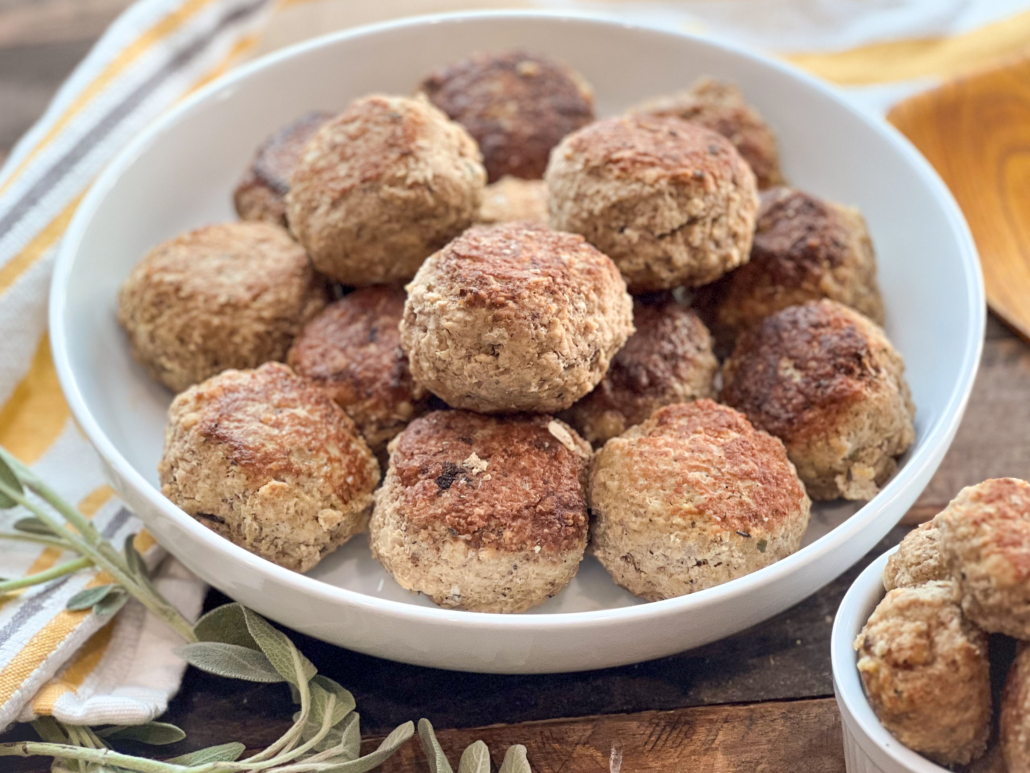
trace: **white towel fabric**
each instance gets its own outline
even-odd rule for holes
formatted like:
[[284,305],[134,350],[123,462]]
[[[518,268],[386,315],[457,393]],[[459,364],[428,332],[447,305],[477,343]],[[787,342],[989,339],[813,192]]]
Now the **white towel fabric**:
[[[116,21],[67,81],[41,119],[16,146],[0,172],[0,394],[0,442],[38,471],[68,500],[79,505],[117,545],[141,525],[110,493],[92,450],[77,431],[56,385],[45,330],[46,295],[55,248],[82,193],[97,173],[126,142],[175,101],[245,58],[344,27],[408,15],[490,6],[592,11],[636,22],[725,37],[783,55],[814,72],[847,84],[857,101],[880,112],[901,97],[961,70],[1024,50],[1030,37],[1030,0],[632,0],[376,0],[139,0]],[[101,582],[90,571],[67,576],[0,601],[0,729],[13,721],[47,713],[68,724],[139,723],[160,715],[178,687],[184,667],[171,652],[179,638],[135,603],[126,606],[108,629],[109,619],[64,610],[69,597],[88,584]],[[70,558],[32,544],[0,541],[0,577],[15,577],[44,570]],[[205,587],[174,562],[166,562],[157,585],[188,617],[198,614]],[[6,530],[23,512],[0,513],[0,529]],[[160,547],[145,551],[152,565],[163,559]]]

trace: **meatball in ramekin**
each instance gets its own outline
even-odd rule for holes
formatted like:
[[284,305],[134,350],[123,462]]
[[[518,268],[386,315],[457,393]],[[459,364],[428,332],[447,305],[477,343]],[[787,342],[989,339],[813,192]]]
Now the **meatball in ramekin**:
[[651,295],[634,298],[633,320],[635,331],[614,357],[607,373],[595,389],[561,415],[586,439],[597,447],[645,420],[657,409],[665,405],[715,396],[714,380],[718,370],[718,363],[712,351],[712,339],[704,324],[693,311],[680,305],[670,294]]
[[878,324],[883,325],[884,310],[876,276],[876,259],[865,221],[857,210],[784,187],[777,187],[763,192],[749,262],[712,284],[698,289],[694,303],[719,340],[731,346],[739,334],[768,316],[789,306],[826,298],[854,308]]
[[348,286],[403,282],[413,276],[424,259],[471,225],[481,205],[485,176],[476,144],[464,129],[424,100],[375,95],[356,100],[340,115],[323,125],[307,144],[293,173],[286,198],[289,227],[320,271]]
[[556,232],[530,222],[473,227],[428,259],[408,287],[408,297],[400,334],[414,378],[451,406],[488,413],[525,411],[549,413],[566,408],[594,388],[607,371],[611,359],[633,331],[632,301],[613,262],[578,235]]
[[380,479],[378,463],[346,414],[318,387],[279,363],[268,363],[255,370],[228,370],[183,392],[172,402],[159,471],[163,494],[186,513],[240,547],[288,569],[304,573],[366,526],[373,502],[372,493]]
[[1030,773],[1030,647],[1022,643],[1008,673],[1002,695],[999,712],[999,736],[1006,773]]
[[885,590],[889,591],[895,588],[916,586],[933,581],[940,581],[950,579],[950,574],[943,560],[939,547],[940,532],[935,519],[922,524],[904,537],[895,553],[890,556],[884,570],[882,578]]
[[730,140],[755,174],[760,190],[783,183],[776,137],[771,128],[754,107],[749,104],[735,84],[702,76],[689,89],[683,92],[651,99],[632,108],[629,112],[664,117],[674,117],[697,123],[720,134]]
[[589,530],[584,485],[591,447],[570,428],[548,416],[515,415],[501,418],[460,411],[433,412],[412,422],[390,445],[390,465],[369,527],[373,554],[403,587],[423,593],[442,606],[484,612],[522,612],[545,601],[565,587],[575,574],[583,556]]
[[989,633],[1002,633],[1024,640],[1030,640],[1030,484],[1023,480],[1003,478],[989,480],[963,489],[935,519],[940,533],[939,544],[943,560],[960,591],[963,612],[977,625]]
[[332,113],[312,112],[283,128],[263,143],[258,149],[249,167],[234,191],[234,207],[242,220],[260,220],[287,227],[285,198],[290,186],[290,179],[306,144],[318,129],[332,118]]
[[897,468],[896,460],[914,441],[914,407],[904,375],[904,362],[878,326],[852,309],[833,301],[824,300],[793,306],[773,314],[743,335],[723,369],[723,401],[746,414],[753,424],[782,439],[812,499],[870,499]]
[[741,413],[703,398],[693,403],[672,405],[659,409],[647,421],[608,441],[592,461],[588,493],[593,520],[590,549],[620,586],[649,601],[675,597],[718,585],[765,567],[797,551],[807,526],[811,504],[780,440],[754,428]]
[[402,288],[380,285],[357,290],[332,303],[306,325],[294,341],[287,358],[288,364],[298,373],[325,388],[334,401],[344,409],[355,423],[361,435],[376,454],[385,452],[386,444],[414,418],[425,410],[428,394],[411,376],[407,357],[400,345],[399,323],[402,318],[406,296]]
[[253,368],[267,361],[284,359],[295,335],[327,302],[326,285],[313,269],[303,249],[281,228],[264,222],[238,222],[199,228],[153,248],[134,268],[119,293],[119,322],[125,328],[133,356],[160,382],[177,392],[229,368]]
[[505,176],[496,182],[486,186],[481,206],[477,218],[478,223],[485,224],[519,221],[534,221],[546,225],[548,220],[548,190],[545,182],[541,180],[527,180],[509,176]]
[[598,121],[566,137],[553,151],[546,175],[550,193],[549,206],[551,225],[560,230],[582,234],[589,242],[616,261],[632,293],[708,284],[748,260],[759,202],[754,174],[728,139],[699,125],[674,118],[627,116]]
[[567,134],[593,121],[593,93],[580,75],[564,65],[543,57],[516,50],[479,53],[430,74],[420,85],[420,92],[453,120],[463,125],[480,146],[490,183],[499,180],[505,175],[529,179],[542,178],[552,148]]
[[958,603],[954,584],[950,580],[894,589],[881,601],[855,641],[859,671],[865,691],[879,720],[901,743],[943,765],[965,764],[984,754],[991,726],[991,696],[987,636],[963,615]]

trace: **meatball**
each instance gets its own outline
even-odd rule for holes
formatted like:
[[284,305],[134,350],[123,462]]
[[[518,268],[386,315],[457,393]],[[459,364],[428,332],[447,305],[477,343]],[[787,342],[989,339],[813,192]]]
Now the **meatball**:
[[127,332],[131,353],[150,373],[153,378],[177,392],[229,368],[251,368],[271,360],[282,360],[301,327],[327,304],[326,286],[313,269],[303,249],[281,228],[263,222],[240,222],[206,227],[181,235],[152,249],[133,270],[119,292],[119,321]]
[[547,416],[512,416],[497,418],[461,411],[434,412],[412,422],[390,445],[390,464],[370,526],[372,553],[404,588],[424,593],[441,606],[485,612],[520,612],[542,603],[565,587],[575,574],[586,548],[588,522],[584,485],[591,447],[564,424]]
[[486,224],[526,220],[547,223],[548,217],[547,203],[548,193],[546,184],[541,180],[526,180],[510,176],[506,176],[486,187],[482,204],[477,218],[480,223]]
[[295,375],[285,364],[268,363],[255,370],[228,370],[182,393],[172,402],[159,471],[163,495],[191,516],[240,547],[288,569],[303,572],[365,528],[373,501],[372,493],[379,480],[379,465],[345,413],[318,387]]
[[413,418],[425,410],[427,393],[411,376],[407,358],[400,345],[399,323],[403,313],[406,296],[403,289],[389,286],[375,286],[357,290],[331,304],[305,326],[289,351],[287,362],[299,374],[324,387],[335,402],[343,408],[355,423],[362,436],[375,453],[383,452],[388,442]]
[[675,404],[658,409],[647,421],[608,441],[591,464],[588,494],[593,520],[590,548],[616,582],[634,594],[649,601],[675,597],[718,585],[771,564],[797,551],[808,523],[811,503],[779,440],[754,428],[741,413],[706,399],[687,404]]
[[646,419],[659,407],[714,396],[714,379],[718,371],[718,363],[712,351],[712,340],[707,329],[694,312],[681,306],[668,293],[653,297],[641,296],[634,299],[633,319],[635,331],[614,357],[606,375],[592,392],[577,402],[562,416],[594,445],[600,445]]
[[1008,673],[1001,699],[999,714],[999,737],[1007,773],[1030,773],[1030,648],[1022,643]]
[[598,121],[566,137],[553,152],[546,176],[550,193],[549,208],[552,227],[580,234],[616,261],[632,293],[706,284],[748,260],[759,202],[754,174],[727,139],[701,126],[674,118],[631,116]]
[[412,277],[424,259],[470,226],[478,211],[486,178],[475,143],[462,127],[448,120],[439,110],[421,100],[375,95],[354,101],[342,114],[325,124],[306,145],[293,174],[286,198],[289,226],[319,270],[345,284],[356,286],[401,282]]
[[902,587],[914,587],[928,582],[946,580],[950,579],[950,574],[943,561],[939,548],[939,531],[936,520],[930,520],[912,531],[902,540],[897,551],[889,558],[883,573],[883,584],[886,591]]
[[285,227],[287,226],[285,196],[290,186],[289,181],[306,144],[319,128],[332,118],[332,113],[311,112],[277,132],[259,147],[251,164],[234,191],[234,204],[238,215],[245,220],[261,220]]
[[409,287],[400,335],[414,378],[451,406],[489,413],[515,411],[549,412],[564,409],[591,390],[603,377],[613,356],[632,333],[632,301],[613,262],[577,235],[555,232],[530,223],[474,227],[426,261]]
[[966,487],[936,518],[940,532],[939,543],[943,560],[960,590],[962,609],[971,620],[987,632],[1002,633],[1024,640],[1030,640],[1030,484],[1022,480],[1004,478],[988,480],[974,486]]
[[782,439],[812,499],[870,499],[897,468],[896,458],[914,442],[914,408],[903,373],[904,363],[880,328],[857,312],[834,301],[824,300],[793,306],[768,317],[741,338],[723,370],[723,398],[726,403],[744,412],[755,425]]
[[480,146],[490,183],[506,175],[528,179],[541,178],[546,168],[550,151],[565,135],[591,122],[594,117],[592,92],[580,75],[562,64],[522,51],[482,52],[432,73],[420,85],[420,92],[451,118],[464,126]]
[[763,189],[783,183],[775,134],[756,109],[749,104],[735,84],[702,76],[685,92],[651,99],[631,109],[631,112],[662,117],[673,117],[694,122],[729,139],[754,172],[759,189]]
[[763,193],[749,262],[713,284],[698,290],[695,302],[719,339],[732,343],[741,332],[768,316],[789,306],[823,298],[834,300],[856,309],[878,324],[884,322],[884,311],[876,276],[876,259],[864,220],[857,210],[820,199],[802,192],[778,186]]
[[857,666],[869,701],[881,722],[901,743],[943,765],[966,764],[984,753],[990,731],[991,701],[987,636],[962,615],[952,582],[930,582],[919,586],[893,589],[881,601],[854,643],[859,657]]

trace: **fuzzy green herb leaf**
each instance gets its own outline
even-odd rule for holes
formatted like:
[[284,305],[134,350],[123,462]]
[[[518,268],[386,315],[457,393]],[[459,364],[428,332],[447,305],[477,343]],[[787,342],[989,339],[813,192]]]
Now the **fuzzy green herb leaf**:
[[185,732],[173,724],[153,721],[141,725],[129,726],[116,726],[95,731],[96,735],[103,739],[115,741],[120,740],[134,741],[150,745],[166,745],[178,742],[186,737]]
[[296,686],[300,686],[302,678],[307,683],[318,671],[311,662],[299,652],[287,636],[276,629],[256,613],[244,607],[243,609],[248,631],[272,665],[285,680]]
[[527,757],[527,751],[525,746],[521,745],[512,745],[507,750],[503,761],[498,773],[532,773]]
[[323,773],[364,773],[379,766],[395,753],[405,743],[414,735],[414,724],[409,721],[392,731],[375,751],[363,757],[326,768]]
[[357,759],[360,754],[361,735],[360,732],[360,715],[353,711],[339,727],[342,727],[341,739],[339,745],[342,757],[349,760]]
[[479,740],[466,748],[461,757],[459,764],[458,773],[490,773],[490,756],[488,747],[483,741]]
[[46,536],[53,536],[53,531],[39,518],[33,516],[20,519],[13,524],[14,529],[25,533]]
[[70,611],[80,611],[92,608],[103,600],[120,586],[113,584],[106,584],[99,586],[85,589],[73,595],[66,604],[66,608]]
[[33,728],[44,742],[64,744],[68,742],[68,738],[54,719],[48,716],[41,716],[31,723]]
[[127,564],[132,573],[144,581],[149,581],[150,577],[150,571],[146,563],[143,558],[135,547],[134,542],[136,534],[131,534],[126,537],[123,550]]
[[[18,494],[23,494],[24,490],[20,481],[15,473],[4,457],[0,454],[0,483],[11,489]],[[11,509],[17,505],[16,501],[6,493],[0,490],[0,509]]]
[[418,732],[423,750],[427,759],[431,773],[454,773],[437,739],[432,725],[428,719],[422,718],[418,724]]
[[99,601],[93,605],[92,609],[93,613],[99,616],[108,616],[116,613],[127,603],[130,598],[129,594],[121,587],[116,587]]
[[194,632],[198,640],[204,642],[220,642],[242,646],[254,650],[260,649],[247,627],[243,606],[235,602],[215,608],[201,617],[194,625]]
[[191,767],[196,767],[210,763],[221,762],[235,762],[244,752],[246,748],[243,743],[233,742],[198,750],[167,760],[167,763]]
[[200,642],[180,647],[174,651],[190,664],[199,669],[219,676],[260,683],[273,683],[285,681],[262,652],[237,645],[219,642]]

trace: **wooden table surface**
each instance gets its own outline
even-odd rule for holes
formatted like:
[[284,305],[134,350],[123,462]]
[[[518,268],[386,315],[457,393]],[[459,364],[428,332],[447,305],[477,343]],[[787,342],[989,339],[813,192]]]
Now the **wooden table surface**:
[[[798,771],[835,773],[844,770],[839,716],[832,695],[829,643],[833,615],[848,585],[868,561],[901,539],[907,529],[898,527],[861,563],[799,605],[765,623],[726,640],[665,659],[609,670],[546,676],[498,676],[439,671],[393,663],[340,649],[299,635],[294,640],[321,670],[355,692],[366,737],[384,733],[399,723],[424,716],[434,721],[445,749],[455,752],[478,737],[488,741],[497,763],[508,743],[525,743],[535,771],[605,771],[613,745],[621,750],[625,771]],[[965,419],[940,469],[907,518],[922,521],[938,512],[963,486],[996,476],[1030,477],[1030,349],[993,318],[989,322],[981,369]],[[127,0],[0,0],[0,161],[43,109],[51,95]],[[166,718],[186,729],[189,738],[168,753],[235,739],[255,748],[270,742],[288,726],[292,709],[286,687],[235,682],[190,671]],[[427,769],[415,744],[410,744],[382,769],[419,772]],[[48,763],[27,760],[4,767],[12,771],[48,771]],[[5,739],[33,737],[26,728],[16,728]],[[226,600],[212,591],[208,608]]]

